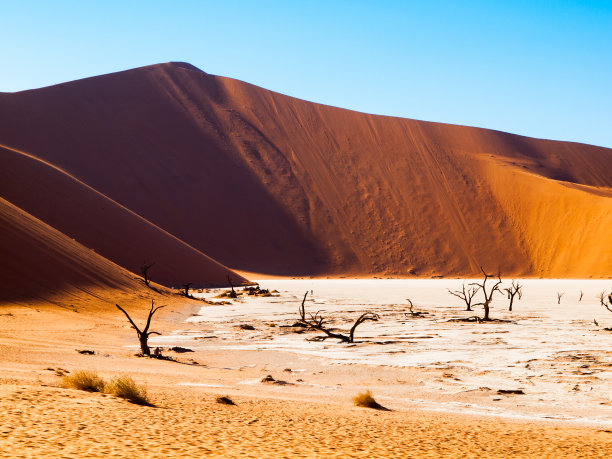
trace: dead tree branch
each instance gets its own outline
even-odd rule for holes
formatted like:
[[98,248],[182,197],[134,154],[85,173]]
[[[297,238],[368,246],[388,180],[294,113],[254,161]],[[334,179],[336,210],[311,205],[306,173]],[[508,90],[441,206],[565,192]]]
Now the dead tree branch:
[[336,332],[326,326],[325,320],[320,311],[318,311],[314,314],[308,314],[308,319],[306,316],[305,303],[308,292],[306,292],[299,308],[299,322],[308,328],[310,328],[325,333],[326,337],[337,339],[342,342],[353,343],[354,341],[354,334],[357,327],[364,322],[369,321],[379,321],[379,315],[371,312],[365,312],[359,317],[351,328],[348,335]]
[[472,311],[471,307],[473,298],[480,288],[480,286],[475,286],[466,288],[465,281],[462,285],[462,290],[452,291],[449,289],[447,289],[450,294],[459,298],[466,304],[466,311]]
[[429,313],[426,312],[416,311],[413,310],[414,306],[412,301],[410,300],[412,299],[406,299],[409,303],[409,313],[410,314],[406,313],[403,314],[407,317],[420,317],[425,315]]
[[502,282],[501,278],[501,274],[498,270],[497,278],[499,279],[495,282],[488,293],[486,287],[487,280],[494,277],[495,275],[487,274],[481,266],[480,269],[484,276],[484,278],[481,284],[477,283],[468,284],[471,286],[476,286],[483,291],[484,298],[483,302],[474,304],[473,306],[477,306],[482,305],[484,309],[484,316],[482,320],[486,321],[490,320],[489,315],[490,309],[490,305],[492,301],[494,293],[497,292],[501,293],[500,286]]
[[149,276],[149,270],[155,265],[154,261],[153,263],[148,263],[145,261],[142,266],[141,268],[141,272],[146,286],[150,287],[150,282],[151,280]]
[[124,313],[132,327],[137,333],[138,338],[140,343],[142,354],[149,356],[151,355],[150,349],[148,345],[148,340],[151,335],[160,335],[160,333],[152,331],[149,331],[150,326],[153,315],[161,308],[165,307],[165,305],[154,307],[154,300],[152,300],[150,309],[145,327],[141,331],[140,329],[131,318],[127,312],[127,311],[117,304],[116,305],[117,308]]
[[558,292],[557,295],[558,300],[558,304],[562,303],[561,302],[561,298],[565,295],[565,292]]
[[519,299],[519,301],[522,297],[522,290],[523,286],[517,281],[513,280],[512,281],[511,287],[503,289],[507,292],[508,298],[510,300],[509,305],[509,311],[512,311],[513,304],[514,298],[517,294]]
[[349,342],[352,343],[354,342],[354,334],[357,327],[358,326],[364,322],[369,321],[378,321],[379,319],[379,315],[371,312],[365,312],[359,317],[351,328],[349,334]]
[[599,295],[598,297],[602,306],[604,306],[608,311],[612,312],[612,292],[609,294],[607,296],[605,291],[602,291]]
[[187,283],[182,286],[184,290],[183,293],[184,296],[188,298],[193,298],[190,294],[189,292],[190,288],[193,283]]
[[232,298],[237,298],[237,294],[234,289],[233,283],[232,282],[231,277],[228,273],[227,278],[228,282],[231,288],[231,292],[229,293],[229,297]]
[[305,302],[308,294],[308,290],[305,294],[300,307],[299,306],[299,310],[300,320],[298,320],[304,324],[306,324]]

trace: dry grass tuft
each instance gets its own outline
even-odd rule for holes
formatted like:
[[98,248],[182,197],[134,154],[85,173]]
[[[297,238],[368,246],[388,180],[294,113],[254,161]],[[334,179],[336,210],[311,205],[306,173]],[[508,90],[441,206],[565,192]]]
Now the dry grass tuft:
[[221,404],[232,405],[236,405],[236,403],[227,396],[220,396],[216,398],[216,402]]
[[356,406],[370,408],[385,411],[391,411],[391,410],[379,404],[372,396],[369,390],[367,390],[364,392],[359,394],[353,398],[353,401]]
[[92,392],[101,392],[104,390],[105,384],[104,380],[98,376],[96,372],[84,370],[74,372],[71,376],[64,374],[62,378],[62,387],[75,389]]
[[131,377],[127,376],[119,376],[110,381],[105,387],[105,392],[125,399],[132,403],[145,406],[156,406],[150,402],[145,388],[137,385]]

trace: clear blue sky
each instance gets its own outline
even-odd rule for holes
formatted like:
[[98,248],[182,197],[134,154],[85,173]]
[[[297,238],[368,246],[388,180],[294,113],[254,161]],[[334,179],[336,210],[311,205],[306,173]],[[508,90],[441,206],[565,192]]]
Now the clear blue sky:
[[0,91],[12,92],[165,61],[186,61],[210,73],[232,77],[299,98],[372,113],[484,127],[538,137],[582,142],[612,147],[612,1],[358,1],[310,1],[306,2],[238,1],[0,1]]

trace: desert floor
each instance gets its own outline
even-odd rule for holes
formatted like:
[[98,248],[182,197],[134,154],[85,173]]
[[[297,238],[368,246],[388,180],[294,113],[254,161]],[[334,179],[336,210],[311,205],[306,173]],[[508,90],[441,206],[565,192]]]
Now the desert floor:
[[[48,301],[31,301],[2,305],[0,321],[0,456],[9,457],[319,457],[610,457],[612,453],[612,431],[606,426],[494,416],[479,416],[411,408],[409,404],[394,402],[393,393],[419,393],[419,381],[443,377],[436,369],[379,368],[371,365],[347,364],[322,364],[323,360],[281,351],[207,348],[181,354],[166,351],[176,362],[134,357],[135,333],[113,305],[116,301],[133,313],[137,323],[143,323],[150,298],[167,305],[154,320],[154,328],[166,335],[181,329],[184,333],[201,328],[198,323],[185,321],[199,312],[204,303],[168,295],[159,295],[144,289],[138,292],[94,291]],[[94,370],[104,378],[126,373],[147,388],[155,407],[138,406],[109,395],[61,388],[59,371]],[[377,400],[394,411],[386,412],[352,406],[352,397],[366,388],[386,396]],[[237,404],[233,406],[218,404],[215,397],[228,394]],[[260,382],[268,373],[285,384]],[[77,350],[92,350],[94,355],[82,354]],[[460,394],[453,401],[462,401]]]

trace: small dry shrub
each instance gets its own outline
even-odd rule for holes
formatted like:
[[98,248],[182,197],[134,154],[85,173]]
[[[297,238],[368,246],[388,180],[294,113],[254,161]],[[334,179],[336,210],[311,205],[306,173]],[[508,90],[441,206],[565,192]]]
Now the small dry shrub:
[[84,370],[79,370],[70,375],[63,375],[62,380],[62,386],[66,388],[72,388],[85,391],[94,392],[101,392],[104,390],[105,384],[104,380],[98,376],[96,372]]
[[105,387],[105,392],[125,399],[132,403],[145,406],[154,406],[149,399],[145,388],[137,385],[131,377],[127,376],[119,376],[111,380]]
[[216,402],[221,404],[232,405],[236,405],[234,401],[230,398],[227,396],[220,396],[216,398]]
[[390,411],[388,408],[384,407],[377,402],[372,396],[369,390],[364,391],[353,398],[353,401],[356,406],[369,408],[386,411]]

